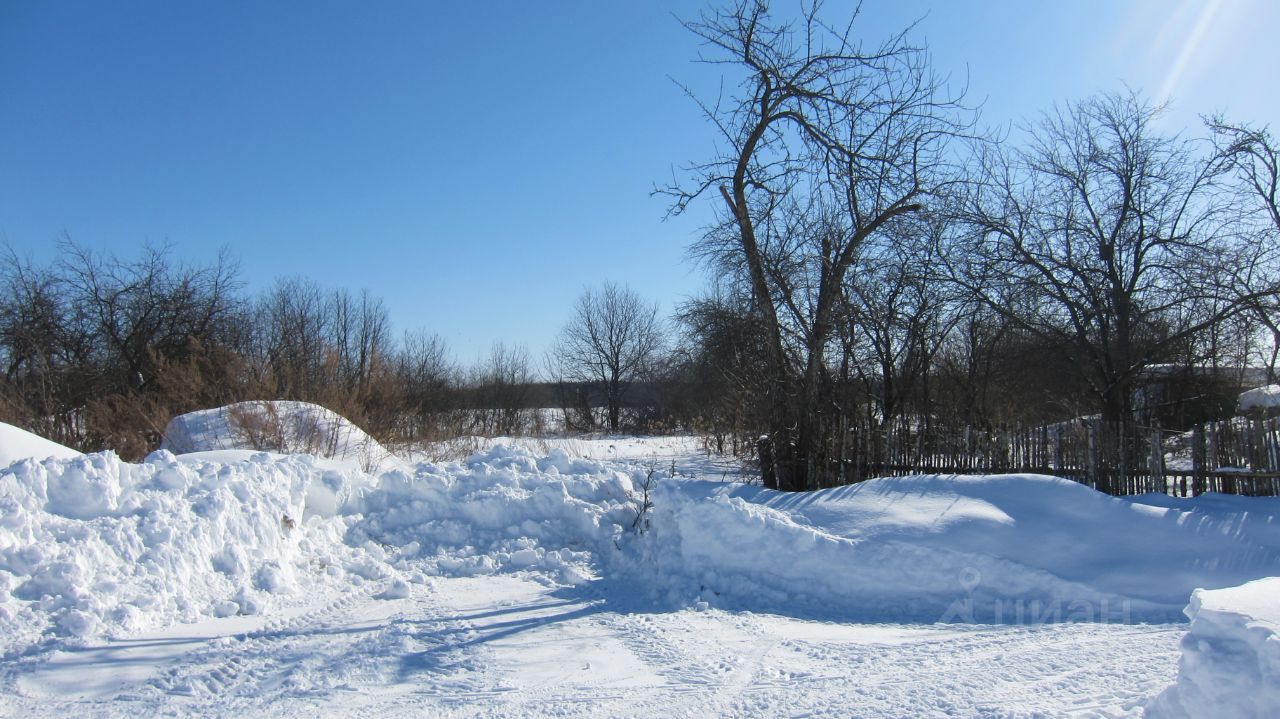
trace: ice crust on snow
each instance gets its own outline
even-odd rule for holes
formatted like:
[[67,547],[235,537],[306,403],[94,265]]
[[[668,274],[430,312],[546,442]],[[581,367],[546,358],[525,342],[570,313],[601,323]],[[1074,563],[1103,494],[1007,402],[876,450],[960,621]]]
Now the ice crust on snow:
[[187,432],[198,452],[177,456],[165,449],[134,465],[110,453],[15,462],[0,474],[0,654],[10,655],[47,640],[74,642],[208,617],[275,612],[334,586],[359,585],[389,602],[406,596],[408,585],[432,574],[457,577],[504,572],[524,573],[554,585],[602,580],[622,583],[657,606],[752,609],[845,619],[938,622],[1138,621],[1175,618],[1194,588],[1222,588],[1280,573],[1280,500],[1209,496],[1188,502],[1157,498],[1115,499],[1066,480],[1031,476],[889,478],[799,496],[744,485],[667,477],[658,471],[652,509],[640,523],[637,486],[651,470],[623,462],[575,458],[559,448],[541,456],[519,447],[494,446],[457,463],[389,463],[373,474],[347,462],[234,449],[213,433]]
[[1275,716],[1280,706],[1280,578],[1272,577],[1225,589],[1195,591],[1186,610],[1192,624],[1182,642],[1177,682],[1156,698],[1146,709],[1146,716],[1155,719],[1183,719],[1209,716],[1236,719],[1264,719]]

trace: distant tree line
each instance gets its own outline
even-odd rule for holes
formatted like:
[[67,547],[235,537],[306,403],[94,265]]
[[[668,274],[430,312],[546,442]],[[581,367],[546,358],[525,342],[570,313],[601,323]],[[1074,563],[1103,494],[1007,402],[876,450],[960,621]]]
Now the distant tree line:
[[167,421],[178,414],[244,401],[294,399],[322,405],[351,419],[379,440],[394,445],[417,444],[467,435],[501,436],[558,431],[672,431],[681,421],[669,408],[664,321],[634,290],[609,284],[585,290],[559,338],[544,360],[533,359],[526,348],[499,342],[471,367],[456,363],[442,337],[424,332],[394,333],[384,301],[366,290],[328,289],[301,277],[282,278],[256,296],[245,293],[236,261],[224,253],[205,266],[180,263],[166,247],[148,247],[129,259],[95,252],[64,237],[55,261],[40,267],[9,250],[0,269],[0,419],[82,451],[112,450],[134,460],[159,447]]

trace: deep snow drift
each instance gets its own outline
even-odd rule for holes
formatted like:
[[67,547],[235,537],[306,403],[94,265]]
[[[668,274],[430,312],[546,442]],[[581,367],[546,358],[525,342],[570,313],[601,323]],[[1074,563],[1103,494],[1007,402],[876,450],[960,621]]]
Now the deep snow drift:
[[862,619],[1024,622],[1076,620],[1139,621],[1176,620],[1194,588],[1231,586],[1280,572],[1280,499],[1214,496],[1188,501],[1156,497],[1112,498],[1069,480],[1035,475],[923,476],[876,479],[845,487],[802,494],[782,494],[749,485],[663,482],[656,503],[651,559],[665,577],[684,577],[743,607],[759,606],[763,597],[775,610],[802,605]]

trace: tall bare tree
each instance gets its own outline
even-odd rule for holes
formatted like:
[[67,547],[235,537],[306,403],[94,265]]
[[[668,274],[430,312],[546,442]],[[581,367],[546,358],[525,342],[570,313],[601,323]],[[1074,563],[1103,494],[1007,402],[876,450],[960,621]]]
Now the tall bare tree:
[[[1269,128],[1231,123],[1220,117],[1208,121],[1219,157],[1235,178],[1242,195],[1240,214],[1259,218],[1255,229],[1258,244],[1280,244],[1280,145],[1270,133]],[[1263,298],[1255,308],[1254,317],[1266,327],[1270,336],[1268,364],[1269,381],[1277,381],[1277,361],[1280,356],[1280,304],[1272,298]]]
[[1214,154],[1190,141],[1160,135],[1153,126],[1159,111],[1132,94],[1097,96],[1046,116],[1032,131],[1028,147],[1011,151],[992,150],[986,155],[983,180],[966,200],[962,213],[976,230],[978,267],[987,280],[970,284],[987,305],[1050,343],[1065,347],[1084,374],[1115,437],[1132,436],[1134,383],[1145,367],[1160,362],[1187,339],[1243,311],[1261,298],[1275,295],[1276,244],[1260,244],[1240,228],[1220,190],[1220,164]]
[[822,388],[828,380],[827,353],[845,280],[866,240],[920,210],[939,186],[948,182],[947,139],[966,128],[957,99],[947,94],[944,81],[931,74],[924,49],[909,44],[903,32],[873,47],[864,47],[855,37],[857,13],[839,30],[825,22],[820,3],[808,5],[794,22],[773,16],[764,0],[747,0],[703,14],[685,26],[703,41],[708,53],[701,58],[738,72],[736,95],[698,103],[717,131],[719,150],[712,160],[690,167],[691,181],[663,189],[673,198],[672,212],[678,214],[709,191],[720,194],[719,223],[700,248],[726,268],[741,272],[749,280],[756,319],[766,340],[765,357],[769,378],[766,401],[771,419],[768,446],[762,445],[762,470],[766,486],[796,491],[821,485],[832,472],[823,447],[834,423],[823,419]]
[[621,424],[621,409],[634,382],[645,378],[662,349],[664,337],[656,303],[648,303],[637,293],[629,288],[607,283],[598,288],[589,288],[579,297],[570,320],[562,330],[550,353],[550,364],[562,379],[598,383],[604,388],[609,432],[618,432]]

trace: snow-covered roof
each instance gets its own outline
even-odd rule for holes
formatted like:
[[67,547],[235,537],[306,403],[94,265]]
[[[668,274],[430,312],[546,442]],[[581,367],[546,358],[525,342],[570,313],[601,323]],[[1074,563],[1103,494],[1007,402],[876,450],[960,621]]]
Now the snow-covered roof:
[[1268,409],[1280,407],[1280,385],[1269,385],[1248,390],[1239,395],[1239,410],[1248,411],[1258,409]]

